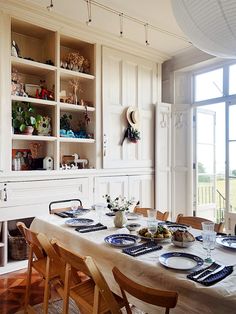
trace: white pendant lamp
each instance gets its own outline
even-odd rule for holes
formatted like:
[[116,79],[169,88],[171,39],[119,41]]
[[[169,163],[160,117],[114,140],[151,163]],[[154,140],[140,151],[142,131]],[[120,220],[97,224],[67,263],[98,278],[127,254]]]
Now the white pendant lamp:
[[236,0],[171,0],[174,15],[181,29],[193,44],[195,46],[201,50],[215,56],[226,58],[236,58]]

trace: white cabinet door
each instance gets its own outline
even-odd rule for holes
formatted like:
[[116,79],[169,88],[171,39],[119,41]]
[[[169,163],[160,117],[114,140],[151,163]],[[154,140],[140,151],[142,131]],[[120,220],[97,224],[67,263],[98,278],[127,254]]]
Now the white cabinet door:
[[141,208],[142,207],[154,207],[154,175],[141,175],[139,176],[129,176],[129,198],[134,198],[136,204],[139,200]]
[[105,202],[105,200],[103,196],[107,194],[111,196],[111,198],[114,198],[118,196],[128,197],[128,177],[126,176],[115,176],[113,177],[96,177],[95,180],[95,195],[94,199],[95,203],[100,202],[106,203]]
[[156,108],[156,185],[155,183],[156,191],[156,208],[162,211],[171,211],[171,149],[171,105],[166,103],[159,103]]
[[[131,55],[105,47],[103,47],[103,67],[102,71],[103,75],[103,134],[103,164],[104,168],[139,167],[154,167],[154,104],[156,103],[157,69],[156,63]],[[122,139],[128,124],[126,117],[126,111],[129,106],[136,107],[139,111],[139,127],[141,139],[135,144],[130,142],[125,139],[122,146]]]
[[0,214],[1,220],[8,220],[26,217],[31,217],[48,212],[48,206],[51,201],[64,200],[75,198],[79,198],[85,207],[90,206],[92,198],[92,181],[87,178],[76,178],[74,179],[67,179],[24,182],[15,182],[7,183],[7,201],[0,205]]

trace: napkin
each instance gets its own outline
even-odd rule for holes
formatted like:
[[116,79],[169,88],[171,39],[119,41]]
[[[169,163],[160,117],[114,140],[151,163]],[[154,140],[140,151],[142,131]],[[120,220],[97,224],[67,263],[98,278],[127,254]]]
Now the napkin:
[[98,223],[97,224],[86,226],[80,226],[74,229],[78,232],[83,233],[97,231],[107,229],[107,226],[102,225],[104,224]]
[[[194,281],[203,284],[201,285],[209,286],[213,285],[222,280],[232,273],[233,271],[233,266],[225,266],[222,270],[216,273],[211,275],[202,281],[201,280],[201,276],[196,279],[192,277],[204,271],[203,269],[196,271],[187,275],[187,278]],[[207,270],[208,267],[204,269]]]
[[162,247],[161,245],[157,245],[154,241],[154,243],[150,241],[150,242],[145,243],[140,245],[134,246],[127,248],[123,249],[122,252],[135,257],[141,255],[158,250],[162,249]]

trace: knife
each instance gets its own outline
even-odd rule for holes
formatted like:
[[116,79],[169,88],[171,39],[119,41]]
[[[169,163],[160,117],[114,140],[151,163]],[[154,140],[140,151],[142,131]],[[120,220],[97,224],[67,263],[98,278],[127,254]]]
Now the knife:
[[214,271],[207,275],[199,279],[198,278],[198,282],[204,281],[206,279],[212,275],[216,274],[222,271],[225,267],[223,264],[222,266],[221,266]]

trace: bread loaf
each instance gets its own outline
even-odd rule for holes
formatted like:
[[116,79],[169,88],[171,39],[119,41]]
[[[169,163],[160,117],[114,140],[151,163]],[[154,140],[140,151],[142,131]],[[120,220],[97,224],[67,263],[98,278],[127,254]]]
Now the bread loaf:
[[190,242],[195,241],[195,239],[193,235],[189,232],[186,230],[176,230],[173,234],[173,236],[175,241],[184,242]]

